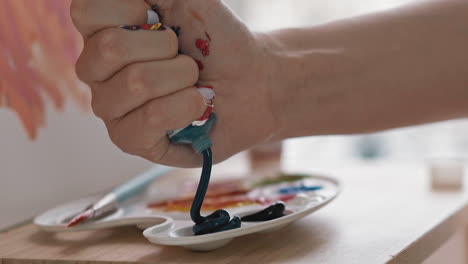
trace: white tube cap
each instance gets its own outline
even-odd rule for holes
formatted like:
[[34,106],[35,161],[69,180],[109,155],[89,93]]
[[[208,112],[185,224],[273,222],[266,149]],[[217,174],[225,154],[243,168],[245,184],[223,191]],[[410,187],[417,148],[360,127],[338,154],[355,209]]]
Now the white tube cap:
[[147,24],[156,24],[160,23],[160,19],[158,14],[154,11],[152,10],[148,10],[147,13]]

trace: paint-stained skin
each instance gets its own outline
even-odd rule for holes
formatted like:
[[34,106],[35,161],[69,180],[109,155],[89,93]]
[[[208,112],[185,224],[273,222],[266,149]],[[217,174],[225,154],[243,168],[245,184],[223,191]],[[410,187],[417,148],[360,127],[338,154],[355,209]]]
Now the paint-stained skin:
[[[209,99],[205,98],[207,105],[206,111],[204,113],[200,118],[192,123],[191,125],[200,126],[207,122],[211,117],[214,112],[214,98]],[[207,39],[202,39],[200,38],[196,40],[196,46],[201,52],[204,57],[209,56],[210,54],[210,49],[211,37],[205,30],[204,34]],[[203,24],[206,24],[203,18],[196,10],[190,10],[191,15],[198,21]],[[161,13],[157,5],[151,5],[151,1],[145,1],[151,6],[152,10],[156,12],[160,18],[160,22],[162,22],[162,18]],[[171,28],[175,33],[179,38],[181,34],[181,28],[178,26],[171,26]],[[147,29],[153,29],[154,25],[148,25],[148,28],[143,28],[143,26],[132,26],[135,28],[125,28],[130,30]],[[197,64],[200,71],[204,71],[205,67],[204,63],[200,60],[194,59]],[[202,87],[200,86],[196,86],[200,89],[209,89],[213,90],[213,87],[209,86]],[[156,30],[166,29],[162,26],[161,28],[154,29]],[[181,53],[180,49],[178,53]]]
[[[207,38],[207,40],[203,39],[200,38],[196,40],[196,45],[197,49],[199,49],[203,55],[205,57],[210,55],[210,48],[211,38],[209,34],[205,31],[205,35]],[[195,121],[195,124],[202,124],[210,119],[212,114],[214,113],[214,97],[207,102],[207,108],[205,112],[201,118],[199,120]],[[201,71],[203,71],[205,67],[202,61],[194,59],[197,63],[200,70]],[[213,86],[206,86],[202,88],[207,88],[213,90]],[[198,86],[196,86],[200,89],[202,87]]]
[[210,41],[208,40],[202,39],[200,38],[196,40],[196,46],[201,52],[204,57],[205,55],[205,57],[210,55]]
[[204,69],[204,65],[202,61],[195,59],[195,61],[197,64],[200,71],[203,71]]
[[[197,39],[196,44],[197,49],[199,49],[205,57],[210,55],[210,44],[212,40],[210,35],[205,31],[205,35],[207,38],[207,40],[201,39]],[[201,71],[205,70],[205,66],[203,62],[199,60],[195,59],[195,60],[197,63],[200,70]]]
[[[204,39],[200,38],[196,40],[196,48],[199,49],[203,56],[206,57],[210,55],[210,50],[211,36],[205,31],[205,35],[207,39]],[[207,108],[205,112],[202,117],[198,120],[194,122],[194,125],[200,125],[209,120],[211,116],[214,112],[214,97],[207,102]],[[200,71],[204,71],[205,67],[204,63],[200,60],[195,59],[196,62]],[[206,86],[203,88],[209,88],[209,89],[213,90],[213,86]],[[196,86],[200,89],[202,87],[200,86]]]

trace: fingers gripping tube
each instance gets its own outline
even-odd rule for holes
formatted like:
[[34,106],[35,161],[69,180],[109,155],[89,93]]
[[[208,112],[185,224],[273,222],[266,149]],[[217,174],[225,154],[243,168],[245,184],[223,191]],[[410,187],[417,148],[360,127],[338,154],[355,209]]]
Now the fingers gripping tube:
[[[199,85],[198,89],[207,104],[207,109],[202,117],[183,129],[179,129],[169,132],[168,136],[172,143],[179,144],[190,144],[196,153],[203,155],[203,167],[199,183],[191,209],[191,217],[195,224],[193,227],[193,234],[200,235],[224,231],[241,227],[241,219],[236,216],[232,219],[226,210],[218,210],[207,216],[202,216],[201,213],[203,202],[206,195],[209,184],[213,162],[212,143],[210,136],[210,132],[217,120],[217,116],[213,112],[214,106],[213,101],[215,96],[212,86],[203,87]],[[139,30],[140,28],[150,30],[164,30],[167,28],[161,23],[162,18],[157,7],[153,5],[152,10],[148,11],[148,25],[127,28],[131,30]],[[177,35],[179,35],[179,30],[176,30]]]

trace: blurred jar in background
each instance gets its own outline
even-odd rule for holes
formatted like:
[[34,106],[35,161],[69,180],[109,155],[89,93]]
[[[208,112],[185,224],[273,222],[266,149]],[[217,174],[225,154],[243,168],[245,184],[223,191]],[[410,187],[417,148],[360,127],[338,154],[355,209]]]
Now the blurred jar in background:
[[281,140],[280,142],[270,143],[257,146],[249,150],[248,156],[251,170],[254,175],[260,177],[274,177],[280,172],[281,168],[281,161],[283,150],[283,143]]

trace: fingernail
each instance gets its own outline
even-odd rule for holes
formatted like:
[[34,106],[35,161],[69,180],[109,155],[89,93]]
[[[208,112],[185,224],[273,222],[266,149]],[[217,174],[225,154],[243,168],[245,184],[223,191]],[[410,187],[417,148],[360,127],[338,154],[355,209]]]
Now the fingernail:
[[156,24],[160,23],[160,18],[157,12],[156,12],[152,10],[148,10],[147,13],[147,24]]

